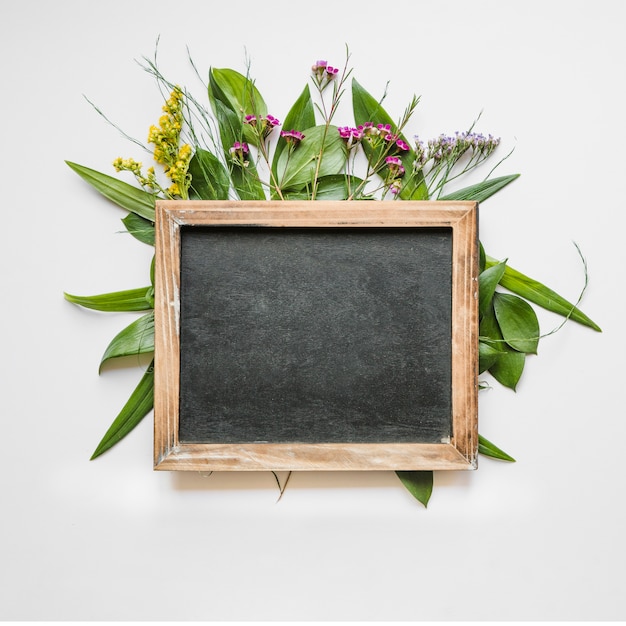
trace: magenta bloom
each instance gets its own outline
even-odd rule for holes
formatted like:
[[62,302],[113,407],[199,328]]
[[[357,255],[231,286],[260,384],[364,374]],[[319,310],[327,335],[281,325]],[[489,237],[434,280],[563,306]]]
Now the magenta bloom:
[[402,162],[400,158],[396,156],[388,156],[385,160],[387,166],[388,166],[390,174],[395,177],[399,177],[403,176],[405,172],[405,168],[403,167]]
[[270,134],[275,126],[280,125],[280,121],[275,117],[269,114],[265,117],[252,115],[246,115],[244,118],[244,123],[255,127],[259,125],[261,134],[265,138]]
[[400,139],[399,138],[396,142],[396,146],[401,150],[406,151],[410,149],[409,145],[407,143]]
[[347,140],[351,138],[359,140],[358,139],[362,138],[363,130],[352,127],[345,126],[343,127],[339,127],[338,130],[340,137]]
[[281,131],[280,136],[282,137],[289,143],[296,145],[305,138],[305,135],[301,132],[293,129],[288,131]]
[[235,154],[238,153],[242,155],[250,153],[249,152],[249,148],[248,143],[236,141],[230,149],[231,154]]

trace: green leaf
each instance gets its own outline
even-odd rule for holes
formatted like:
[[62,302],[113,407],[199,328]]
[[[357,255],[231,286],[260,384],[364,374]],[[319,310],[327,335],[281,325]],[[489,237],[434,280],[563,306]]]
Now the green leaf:
[[486,256],[485,251],[483,245],[479,241],[479,272],[481,273],[485,271],[486,267]]
[[[309,87],[307,84],[302,92],[289,111],[282,123],[283,130],[296,130],[301,131],[315,126],[315,115]],[[280,156],[287,146],[287,143],[284,138],[279,138],[276,144],[271,168],[274,175],[278,180],[277,169]]]
[[479,276],[479,315],[482,317],[493,299],[496,288],[506,268],[506,260],[481,272]]
[[127,435],[148,413],[153,408],[154,402],[154,362],[152,362],[148,368],[134,391],[118,415],[105,434],[91,457],[92,460],[99,456],[117,443]]
[[433,488],[433,471],[396,471],[396,474],[408,491],[420,502],[427,507]]
[[515,462],[515,459],[499,448],[485,438],[479,435],[478,453],[494,458],[510,462]]
[[227,200],[230,186],[230,181],[228,173],[219,159],[209,151],[199,148],[197,148],[190,162],[188,171],[191,176],[191,183],[189,191],[190,195],[190,199],[201,200]]
[[105,362],[113,358],[150,353],[154,351],[154,311],[141,317],[133,322],[114,337],[105,351],[100,364],[100,371]]
[[242,136],[249,144],[259,146],[259,135],[252,126],[242,123],[246,115],[267,116],[267,107],[259,91],[250,79],[236,71],[228,68],[224,69],[212,68],[209,75],[209,93],[212,106],[217,99],[237,116],[242,124]]
[[129,213],[126,217],[121,220],[129,233],[138,240],[146,244],[153,246],[155,245],[155,228],[154,223],[134,213]]
[[102,194],[110,200],[127,210],[153,222],[155,218],[155,195],[147,192],[110,176],[66,160],[67,165]]
[[495,315],[494,307],[490,306],[481,320],[479,330],[479,366],[480,364],[480,346],[481,342],[500,352],[496,357],[494,362],[490,364],[488,370],[495,380],[504,386],[515,390],[523,372],[525,361],[525,353],[514,350],[505,343]]
[[215,100],[214,109],[218,125],[225,158],[231,165],[229,174],[234,189],[241,200],[266,200],[263,186],[260,181],[253,160],[248,161],[248,167],[241,167],[233,162],[229,151],[235,142],[243,140],[243,132],[241,119],[219,100]]
[[108,293],[90,296],[80,296],[64,293],[64,297],[68,301],[86,308],[100,311],[113,312],[139,311],[151,309],[147,297],[151,287],[143,287],[135,289]]
[[493,301],[495,315],[504,339],[509,346],[519,351],[536,355],[540,334],[539,325],[534,309],[523,299],[510,294],[495,293]]
[[318,175],[318,179],[322,177],[341,174],[344,169],[346,161],[346,149],[343,141],[339,135],[335,126],[330,126],[327,131],[326,126],[316,126],[302,131],[305,137],[293,150],[284,150],[277,164],[277,174],[280,187],[286,191],[292,189],[298,190],[307,185],[312,185],[314,179],[322,142],[324,143],[322,160]]
[[490,179],[467,187],[438,198],[440,201],[475,201],[481,203],[509,184],[519,177],[521,174],[513,174]]
[[510,348],[508,348],[501,353],[495,363],[489,367],[489,372],[500,384],[513,390],[515,390],[523,372],[526,357],[525,353],[516,351]]
[[[344,175],[332,175],[322,177],[318,180],[318,184],[316,196],[316,200],[346,200],[350,194],[363,180],[356,177],[348,177]],[[310,200],[312,191],[310,185],[308,185],[299,190],[282,192],[285,200]]]
[[229,105],[230,109],[242,116],[251,115],[266,116],[268,111],[264,100],[252,80],[238,72],[228,68],[221,69],[217,68],[210,68],[210,85],[214,97]]
[[[357,126],[370,122],[377,124],[390,124],[395,129],[397,125],[384,109],[380,103],[353,78],[352,83],[352,95],[354,118]],[[399,195],[404,200],[428,200],[428,192],[421,170],[417,175],[412,175],[415,158],[415,151],[411,149],[399,155],[406,172],[405,176],[402,181],[402,188]],[[362,142],[363,150],[370,160],[373,156],[373,151],[367,142]],[[402,133],[398,136],[410,145]],[[387,168],[383,167],[382,172],[386,172]]]
[[[601,328],[574,305],[552,290],[541,283],[508,266],[507,267],[500,283],[506,289],[550,311],[561,315],[597,331],[601,333]],[[499,262],[487,256],[487,267]]]
[[493,366],[497,360],[503,353],[503,351],[495,347],[486,341],[480,339],[479,344],[479,373],[489,370],[489,368]]

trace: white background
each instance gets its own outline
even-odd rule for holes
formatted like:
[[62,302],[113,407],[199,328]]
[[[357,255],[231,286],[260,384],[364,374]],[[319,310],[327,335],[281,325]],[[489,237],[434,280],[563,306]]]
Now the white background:
[[[2,243],[1,247],[2,308],[0,528],[0,620],[616,620],[625,618],[624,388],[624,198],[626,3],[619,1],[411,1],[219,2],[0,0]],[[576,240],[588,261],[590,284],[580,307],[604,328],[602,335],[572,323],[541,342],[539,356],[530,358],[516,394],[496,384],[480,398],[480,432],[519,459],[510,465],[482,458],[478,472],[438,474],[428,510],[411,498],[392,473],[305,473],[293,475],[281,502],[271,473],[197,475],[152,472],[152,424],[149,417],[120,445],[91,463],[91,452],[141,376],[141,364],[97,370],[108,341],[135,316],[87,312],[64,301],[62,291],[90,294],[147,285],[150,249],[121,232],[124,212],[97,195],[63,163],[67,159],[113,174],[110,162],[117,156],[145,157],[87,104],[86,95],[129,135],[143,139],[163,104],[153,81],[134,61],[152,54],[159,34],[162,71],[172,80],[196,87],[187,60],[186,45],[204,76],[211,65],[245,71],[246,52],[270,111],[281,119],[304,85],[312,62],[320,57],[341,66],[348,43],[355,77],[372,93],[380,96],[390,80],[386,110],[398,118],[414,92],[423,98],[406,135],[427,137],[466,128],[483,111],[477,130],[502,136],[502,153],[516,149],[498,173],[522,172],[522,178],[481,206],[481,239],[488,251],[575,301],[583,285],[582,265],[572,242]],[[541,313],[542,332],[551,331],[560,318]]]

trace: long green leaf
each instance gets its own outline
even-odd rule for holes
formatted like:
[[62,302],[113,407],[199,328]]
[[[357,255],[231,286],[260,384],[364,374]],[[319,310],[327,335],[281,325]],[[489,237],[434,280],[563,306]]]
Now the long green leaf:
[[214,96],[228,104],[232,111],[240,113],[244,116],[249,114],[263,116],[267,115],[267,106],[259,91],[251,79],[232,69],[226,68],[211,68],[210,73],[210,81]]
[[540,335],[539,324],[534,310],[526,301],[519,297],[511,294],[495,293],[493,301],[494,312],[504,339],[509,346],[518,351],[532,354],[536,354]]
[[[309,87],[307,84],[298,98],[289,111],[282,123],[283,130],[294,130],[301,131],[315,126],[315,114]],[[272,172],[276,178],[279,159],[281,154],[288,145],[284,138],[279,138],[275,146],[274,155],[272,161]]]
[[[352,96],[354,117],[356,125],[362,125],[369,121],[375,124],[390,124],[394,129],[397,125],[378,101],[353,78],[352,83]],[[428,200],[427,188],[421,171],[416,175],[411,175],[415,158],[415,151],[411,149],[399,155],[401,159],[406,172],[402,182],[403,185],[399,196],[404,200]],[[366,141],[361,144],[367,156],[371,158],[373,152]],[[400,134],[400,138],[410,145],[404,136]],[[386,167],[381,171],[386,172]]]
[[481,272],[479,276],[479,313],[481,318],[484,315],[493,298],[497,286],[506,268],[506,263],[505,261]]
[[427,508],[433,489],[433,471],[396,471],[396,474],[408,491],[420,502]]
[[115,178],[73,162],[66,161],[67,165],[103,195],[123,208],[153,222],[155,218],[155,200],[156,196]]
[[[234,189],[241,200],[265,200],[265,192],[258,176],[254,162],[251,158],[246,168],[232,163],[229,175]],[[216,99],[214,103],[214,109],[219,128],[222,145],[224,149],[224,156],[227,163],[231,159],[230,150],[234,143],[243,140],[243,131],[241,119],[220,100]]]
[[122,439],[147,415],[154,405],[154,362],[152,362],[146,371],[139,383],[118,415],[107,431],[94,452],[91,457],[91,461],[108,450]]
[[154,351],[154,311],[141,317],[133,322],[114,337],[105,351],[100,364],[100,370],[106,361],[115,358],[150,353]]
[[510,462],[515,462],[515,459],[499,448],[485,438],[479,435],[479,439],[478,452],[483,455],[502,460]]
[[[246,115],[267,116],[267,107],[259,91],[250,79],[236,71],[228,68],[223,69],[211,68],[209,78],[209,93],[211,103],[215,111],[214,103],[217,99],[242,121]],[[259,136],[253,127],[247,124],[242,124],[242,135],[246,142],[259,146]]]
[[[595,330],[601,333],[601,328],[574,305],[548,287],[512,268],[508,265],[500,282],[503,287],[520,296],[548,310],[561,315]],[[487,255],[486,263],[488,267],[499,262]]]
[[483,202],[500,190],[518,178],[521,174],[513,174],[489,179],[480,183],[472,185],[443,196],[437,199],[443,201],[470,201]]
[[82,307],[100,311],[113,312],[124,312],[148,310],[152,308],[149,302],[149,293],[152,287],[144,287],[135,289],[88,296],[80,296],[64,293],[65,299]]

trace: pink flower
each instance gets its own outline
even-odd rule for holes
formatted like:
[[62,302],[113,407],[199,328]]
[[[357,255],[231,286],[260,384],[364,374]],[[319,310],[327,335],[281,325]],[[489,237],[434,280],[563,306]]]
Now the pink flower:
[[281,131],[280,136],[284,138],[287,142],[291,144],[296,145],[306,137],[302,132],[295,130],[291,130],[289,131]]

